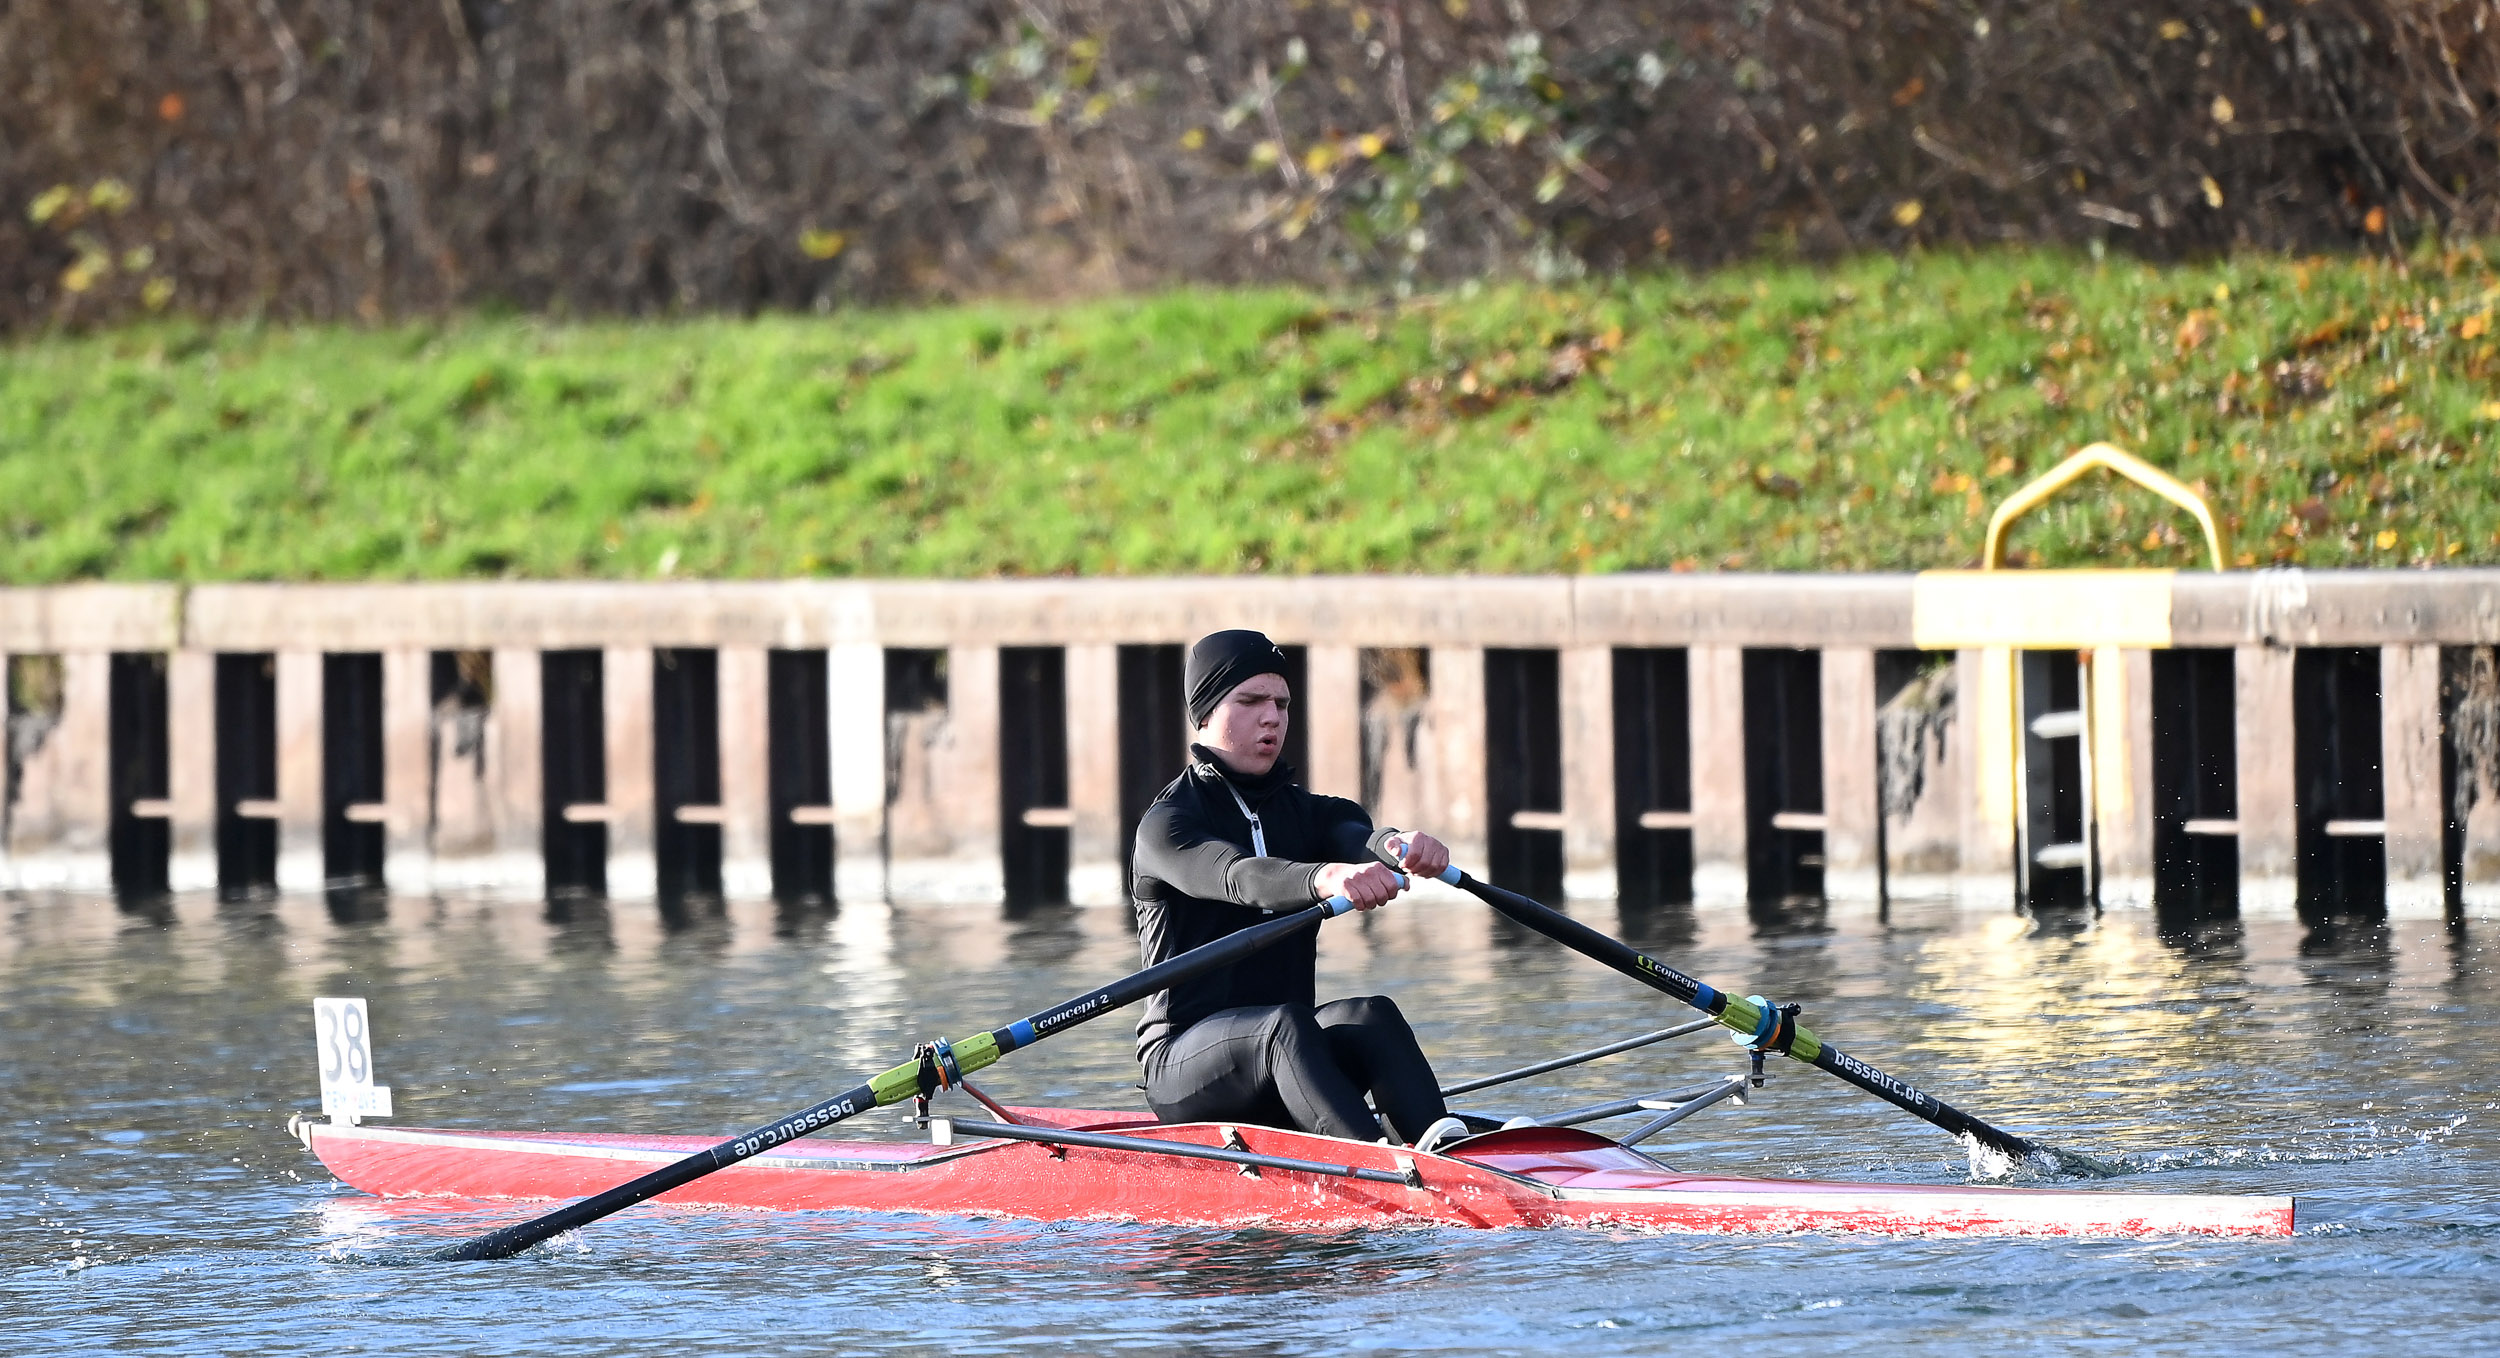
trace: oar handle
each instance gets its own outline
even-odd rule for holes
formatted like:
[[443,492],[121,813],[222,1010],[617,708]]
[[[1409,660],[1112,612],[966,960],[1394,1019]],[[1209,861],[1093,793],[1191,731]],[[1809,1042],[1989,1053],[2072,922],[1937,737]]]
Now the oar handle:
[[[916,1058],[820,1103],[545,1214],[432,1252],[436,1260],[465,1261],[506,1258],[539,1243],[873,1108],[899,1103],[920,1093],[922,1062]],[[1339,894],[1310,907],[1238,931],[995,1030],[952,1043],[938,1043],[949,1079],[988,1067],[1007,1053],[1215,969],[1355,908]]]
[[[1446,865],[1441,871],[1430,875],[1435,879],[1453,886],[1459,886],[1464,875],[1454,862]],[[1394,869],[1402,869],[1410,846],[1406,843],[1401,842],[1394,845],[1395,861],[1385,863]]]

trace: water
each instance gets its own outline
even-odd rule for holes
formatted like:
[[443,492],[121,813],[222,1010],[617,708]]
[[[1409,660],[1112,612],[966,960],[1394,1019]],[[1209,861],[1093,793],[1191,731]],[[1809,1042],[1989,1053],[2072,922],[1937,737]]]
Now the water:
[[[2500,1008],[2487,934],[2411,924],[2312,933],[2286,920],[2163,940],[2143,914],[2044,922],[1897,905],[1888,924],[1862,914],[1578,911],[1711,981],[1805,1003],[1807,1022],[1848,1049],[2003,1124],[2123,1163],[2131,1189],[2299,1194],[2305,1227],[2289,1241],[2034,1241],[1405,1230],[1316,1235],[1083,1224],[637,1209],[509,1263],[407,1264],[410,1253],[526,1213],[372,1201],[335,1183],[280,1128],[289,1112],[317,1106],[309,1000],[365,995],[401,1124],[726,1132],[781,1114],[905,1057],[915,1039],[991,1027],[1135,965],[1121,912],[855,908],[809,914],[748,905],[667,926],[651,906],[399,899],[379,918],[341,924],[314,898],[127,912],[91,897],[0,897],[0,1351],[676,1353],[746,1345],[865,1353],[1468,1353],[1871,1352],[2476,1352],[2500,1345],[2500,1059],[2487,1035]],[[1468,903],[1438,901],[1329,924],[1322,991],[1398,997],[1447,1077],[1483,1072],[1672,1022],[1665,1001]],[[1676,1163],[1752,1172],[1954,1183],[1969,1167],[1951,1140],[1793,1063],[1750,1108],[1706,1113],[1670,1133]],[[984,1079],[1001,1096],[1123,1107],[1135,1100],[1127,1023],[1114,1017],[1015,1055]],[[1459,1101],[1482,1110],[1554,1108],[1734,1070],[1736,1049],[1707,1034]],[[850,1124],[847,1134],[910,1135],[892,1110]]]

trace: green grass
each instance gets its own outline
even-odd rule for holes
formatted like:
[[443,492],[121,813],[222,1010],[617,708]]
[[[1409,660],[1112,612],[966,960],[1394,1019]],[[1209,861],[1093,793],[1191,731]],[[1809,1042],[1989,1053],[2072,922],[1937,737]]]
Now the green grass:
[[[1399,302],[1267,291],[1192,291],[1086,303],[633,323],[474,318],[372,329],[184,324],[22,340],[0,350],[0,581],[340,579],[1253,572],[1919,568],[1970,563],[1994,502],[2085,441],[2113,439],[2198,485],[2231,525],[2238,564],[2383,565],[2500,561],[2498,246],[2387,260],[2249,257],[2167,269],[2044,251],[1938,255],[1606,280],[1562,288],[1498,285]],[[2027,522],[2015,542],[2031,564],[2194,564],[2202,554],[2191,524],[2145,494],[2096,482]]]

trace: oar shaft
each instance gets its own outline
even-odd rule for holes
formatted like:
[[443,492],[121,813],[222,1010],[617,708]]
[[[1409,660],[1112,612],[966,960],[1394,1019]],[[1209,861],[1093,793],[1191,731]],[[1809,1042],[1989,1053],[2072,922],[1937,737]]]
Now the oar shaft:
[[[452,1261],[506,1258],[565,1231],[572,1230],[872,1108],[898,1103],[919,1093],[920,1062],[901,1064],[844,1093],[613,1187],[541,1215],[434,1252],[433,1258]],[[1342,896],[1244,929],[999,1028],[949,1045],[958,1072],[969,1074],[995,1063],[1006,1054],[1199,975],[1227,965],[1353,908]]]
[[[832,1125],[864,1108],[876,1106],[873,1085],[863,1084],[765,1128],[760,1128],[524,1222],[501,1228],[434,1252],[432,1258],[448,1261],[505,1259],[553,1236],[578,1228],[683,1185],[800,1133],[788,1130],[802,1125],[805,1131]],[[916,1065],[897,1068],[909,1074],[916,1073]]]
[[[1453,870],[1457,885],[1484,900],[1503,915],[1705,1013],[1732,1030],[1751,1037],[1763,1017],[1752,1001],[1720,992],[1573,918],[1536,901]],[[1788,1056],[1831,1074],[1957,1136],[1966,1135],[2003,1154],[2022,1159],[2037,1149],[2028,1140],[1994,1127],[1901,1080],[1820,1041],[1802,1026],[1797,1026]]]

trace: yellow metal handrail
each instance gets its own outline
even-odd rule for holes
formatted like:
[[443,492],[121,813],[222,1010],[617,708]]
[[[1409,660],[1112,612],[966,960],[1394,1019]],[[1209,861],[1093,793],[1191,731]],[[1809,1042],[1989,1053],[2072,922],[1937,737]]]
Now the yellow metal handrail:
[[2002,568],[2006,534],[2014,522],[2090,471],[2100,469],[2111,471],[2158,495],[2190,513],[2204,531],[2216,571],[2228,570],[2229,556],[2225,532],[2205,500],[2185,484],[2134,455],[2105,441],[2083,448],[2013,494],[1996,509],[1987,528],[1981,567],[1990,571]]

